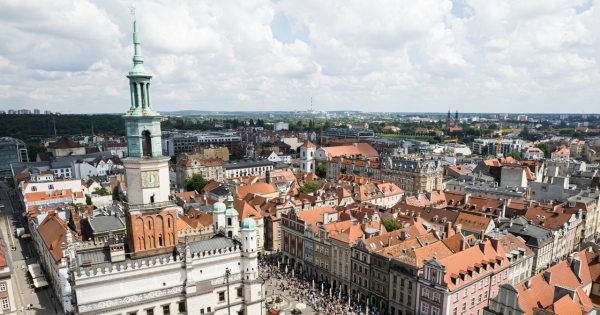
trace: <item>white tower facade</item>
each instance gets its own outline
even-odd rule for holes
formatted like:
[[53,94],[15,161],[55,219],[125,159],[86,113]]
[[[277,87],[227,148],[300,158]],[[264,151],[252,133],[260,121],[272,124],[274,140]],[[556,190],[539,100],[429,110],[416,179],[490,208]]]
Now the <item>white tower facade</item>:
[[227,204],[227,208],[224,215],[225,217],[225,229],[227,237],[231,237],[238,236],[238,212],[234,208],[234,197],[230,194],[227,199],[228,203]]
[[315,159],[317,146],[310,141],[306,141],[300,148],[301,167],[301,171],[306,172],[315,172],[316,167],[316,163]]
[[221,201],[217,201],[219,202],[214,203],[212,208],[213,222],[214,226],[214,230],[217,231],[220,229],[224,230],[226,225],[225,222],[225,212],[226,208],[225,204]]
[[256,222],[251,218],[247,218],[242,221],[241,225],[242,251],[242,263],[244,280],[255,280],[257,276],[257,235]]

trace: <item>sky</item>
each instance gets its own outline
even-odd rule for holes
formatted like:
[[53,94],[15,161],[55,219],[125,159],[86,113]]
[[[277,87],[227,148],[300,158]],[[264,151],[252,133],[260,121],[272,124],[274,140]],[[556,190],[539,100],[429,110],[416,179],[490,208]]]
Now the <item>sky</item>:
[[312,99],[314,110],[358,110],[376,112],[431,112],[548,113],[600,113],[600,0],[315,0],[209,0],[171,1],[63,0],[41,1],[1,0],[0,5],[0,109],[35,109],[74,113],[118,113],[127,111],[130,105],[127,72],[132,68],[133,46],[133,19],[127,6],[135,6],[145,67],[152,75],[152,103],[157,110],[253,111],[308,110]]

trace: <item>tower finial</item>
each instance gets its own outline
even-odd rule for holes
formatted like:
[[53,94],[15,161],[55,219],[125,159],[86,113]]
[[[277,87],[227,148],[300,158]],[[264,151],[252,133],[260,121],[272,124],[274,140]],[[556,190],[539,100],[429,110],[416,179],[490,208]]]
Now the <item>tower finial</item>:
[[130,9],[130,13],[134,18],[134,22],[135,20],[135,10],[136,8],[132,6],[134,5],[131,5],[128,8]]
[[134,51],[134,55],[133,59],[134,67],[129,73],[130,76],[134,76],[138,75],[143,76],[150,76],[144,68],[143,63],[144,62],[141,51],[141,45],[137,26],[137,22],[135,18],[135,8],[129,5],[130,13],[134,18],[134,28],[133,37]]

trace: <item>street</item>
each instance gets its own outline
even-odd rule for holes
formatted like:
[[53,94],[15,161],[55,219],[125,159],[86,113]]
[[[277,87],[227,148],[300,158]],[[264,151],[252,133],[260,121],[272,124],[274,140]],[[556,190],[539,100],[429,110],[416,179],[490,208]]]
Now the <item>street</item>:
[[[33,315],[58,314],[55,305],[56,302],[50,299],[51,291],[49,287],[46,287],[34,290],[28,282],[26,277],[28,264],[38,263],[33,245],[30,241],[25,241],[12,235],[16,227],[26,227],[24,220],[20,219],[22,211],[16,202],[14,194],[4,182],[0,182],[0,204],[4,204],[4,208],[0,208],[0,225],[7,247],[14,271],[11,277],[13,284],[14,295],[17,305],[17,314]],[[25,306],[32,303],[33,307],[30,311],[25,308],[23,312],[20,311],[22,306]],[[13,245],[15,250],[10,250]]]

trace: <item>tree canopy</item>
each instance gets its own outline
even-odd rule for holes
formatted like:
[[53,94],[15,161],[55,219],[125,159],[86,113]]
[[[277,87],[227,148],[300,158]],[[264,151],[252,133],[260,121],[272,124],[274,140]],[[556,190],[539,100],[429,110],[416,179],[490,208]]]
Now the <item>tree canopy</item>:
[[510,152],[506,155],[514,158],[517,160],[520,160],[521,158],[521,152],[520,152],[516,150]]
[[325,178],[326,176],[326,166],[325,164],[321,164],[316,167],[316,175],[321,178]]
[[193,174],[191,178],[187,181],[186,180],[185,187],[186,191],[195,191],[200,192],[204,186],[206,186],[209,182],[208,180],[204,179],[202,175],[200,174]]
[[396,220],[392,218],[393,219],[382,219],[382,223],[388,232],[390,232],[401,229],[402,227]]
[[298,192],[301,193],[310,193],[315,191],[319,189],[323,186],[323,183],[315,181],[308,181],[304,183],[304,185],[299,188]]
[[544,156],[547,158],[549,158],[551,155],[550,147],[548,143],[539,143],[539,144],[535,146],[540,149],[540,150],[544,152]]

